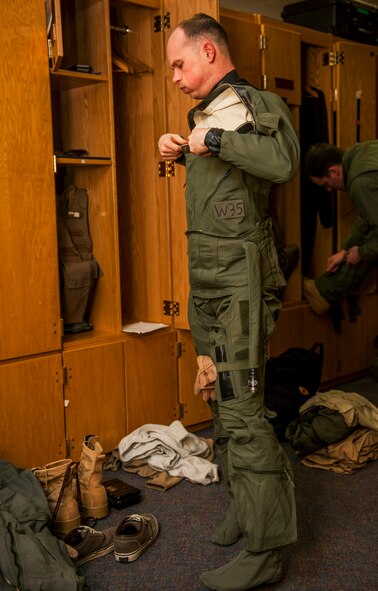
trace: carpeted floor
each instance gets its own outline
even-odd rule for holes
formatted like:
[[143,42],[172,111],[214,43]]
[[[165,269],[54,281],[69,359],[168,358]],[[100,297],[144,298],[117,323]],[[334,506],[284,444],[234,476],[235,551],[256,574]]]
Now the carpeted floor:
[[[378,591],[377,553],[378,541],[378,462],[373,462],[351,475],[341,475],[321,470],[304,467],[295,455],[289,443],[285,442],[283,446],[292,463],[295,474],[298,527],[298,542],[284,551],[286,574],[281,583],[261,588],[267,591]],[[222,520],[228,505],[228,494],[224,482],[203,486],[184,481],[165,492],[147,489],[143,478],[120,470],[116,472],[104,472],[104,480],[118,477],[142,489],[142,501],[136,505],[120,511],[112,509],[108,517],[98,522],[96,528],[101,530],[119,523],[126,514],[149,512],[157,517],[160,527],[159,537],[138,560],[129,564],[116,562],[113,553],[86,564],[81,569],[92,591],[206,591],[198,579],[202,571],[225,564],[242,550],[242,541],[225,549],[212,544],[209,537],[215,525]],[[336,388],[341,390],[359,393],[378,406],[378,383],[368,377]],[[196,434],[211,437],[211,429]]]

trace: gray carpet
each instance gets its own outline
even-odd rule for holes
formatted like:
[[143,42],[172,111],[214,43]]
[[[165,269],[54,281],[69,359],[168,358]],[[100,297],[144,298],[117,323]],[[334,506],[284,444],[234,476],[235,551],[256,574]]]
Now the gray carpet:
[[[373,462],[351,475],[342,475],[303,466],[287,441],[283,446],[292,463],[295,474],[298,524],[298,542],[284,551],[285,577],[279,584],[261,587],[266,591],[378,591],[377,557],[378,533],[378,504],[377,500],[378,462]],[[144,479],[120,470],[116,472],[104,472],[104,480],[118,477],[142,489],[142,502],[121,511],[112,509],[108,517],[98,522],[96,528],[101,530],[117,524],[129,513],[153,513],[159,521],[160,533],[157,539],[138,560],[129,564],[115,562],[113,553],[84,565],[81,569],[92,591],[206,591],[198,579],[202,571],[219,566],[229,561],[242,550],[242,541],[228,548],[217,547],[210,542],[209,537],[216,524],[222,520],[228,505],[228,494],[224,482],[203,486],[184,481],[166,492],[160,492],[146,488]],[[336,388],[341,390],[360,393],[378,406],[378,383],[368,377]],[[211,437],[210,429],[196,434]]]

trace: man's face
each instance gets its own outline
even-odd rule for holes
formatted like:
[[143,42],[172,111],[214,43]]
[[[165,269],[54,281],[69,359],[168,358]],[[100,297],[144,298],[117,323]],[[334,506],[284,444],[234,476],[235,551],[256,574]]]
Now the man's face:
[[316,185],[324,188],[330,192],[334,190],[345,191],[344,179],[343,170],[341,165],[334,165],[328,169],[328,175],[321,177],[315,177],[311,176],[310,179]]
[[185,93],[196,99],[201,99],[207,96],[212,87],[212,82],[209,83],[209,65],[204,48],[201,41],[191,41],[187,39],[184,33],[181,29],[176,29],[169,39],[167,46],[167,56],[168,62],[173,71],[173,83],[178,85],[180,89]]

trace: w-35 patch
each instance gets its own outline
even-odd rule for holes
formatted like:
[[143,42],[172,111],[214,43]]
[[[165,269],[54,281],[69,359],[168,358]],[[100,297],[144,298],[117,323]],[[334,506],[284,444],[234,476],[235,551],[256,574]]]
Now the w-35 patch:
[[242,199],[238,200],[234,200],[230,201],[218,202],[213,204],[214,214],[215,219],[224,219],[241,218],[245,217],[244,201]]

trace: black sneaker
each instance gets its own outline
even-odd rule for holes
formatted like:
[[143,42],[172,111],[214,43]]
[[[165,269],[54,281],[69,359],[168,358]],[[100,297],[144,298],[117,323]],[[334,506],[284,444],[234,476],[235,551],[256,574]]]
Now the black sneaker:
[[127,516],[118,526],[114,538],[114,551],[115,559],[120,562],[129,562],[134,561],[154,542],[157,537],[159,529],[158,521],[154,515],[150,514],[134,514]]
[[65,543],[73,548],[79,553],[75,563],[78,567],[90,561],[110,553],[114,547],[114,538],[116,527],[113,527],[103,531],[98,531],[88,526],[82,525],[68,533],[63,539]]

